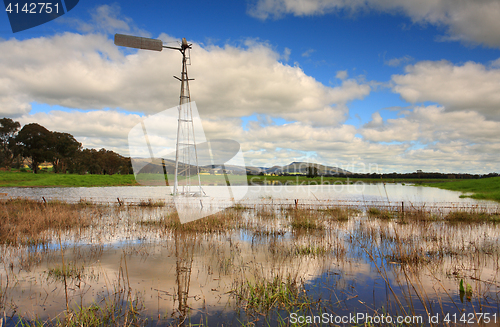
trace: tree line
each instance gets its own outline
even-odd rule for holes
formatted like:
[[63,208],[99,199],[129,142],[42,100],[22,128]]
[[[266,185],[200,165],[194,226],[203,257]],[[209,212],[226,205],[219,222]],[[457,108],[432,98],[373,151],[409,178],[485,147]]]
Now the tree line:
[[450,173],[428,172],[423,172],[401,173],[394,172],[392,173],[354,173],[349,175],[349,177],[354,178],[386,179],[477,179],[481,178],[496,177],[500,175],[497,173],[481,174],[459,173]]
[[112,151],[103,148],[99,150],[82,148],[82,144],[75,139],[72,134],[50,131],[36,123],[27,124],[21,129],[20,123],[4,117],[0,122],[0,166],[7,168],[23,168],[26,161],[34,173],[38,173],[40,164],[47,162],[52,163],[54,173],[102,174],[132,174],[131,160]]

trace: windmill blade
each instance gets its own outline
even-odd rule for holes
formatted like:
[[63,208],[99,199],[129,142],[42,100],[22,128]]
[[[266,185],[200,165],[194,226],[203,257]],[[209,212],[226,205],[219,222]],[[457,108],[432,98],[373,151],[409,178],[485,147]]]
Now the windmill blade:
[[153,39],[140,37],[121,34],[115,34],[114,39],[114,44],[118,46],[123,46],[133,48],[150,50],[157,51],[162,51],[163,47],[163,42],[158,39]]

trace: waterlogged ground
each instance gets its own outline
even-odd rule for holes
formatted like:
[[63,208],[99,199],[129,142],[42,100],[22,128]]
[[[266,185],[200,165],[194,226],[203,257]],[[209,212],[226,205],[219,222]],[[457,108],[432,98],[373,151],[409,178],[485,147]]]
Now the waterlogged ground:
[[[40,240],[4,243],[0,250],[0,307],[4,326],[41,322],[54,325],[78,317],[99,316],[103,325],[250,325],[273,326],[312,322],[318,325],[364,325],[367,321],[397,324],[398,319],[410,325],[451,325],[471,322],[497,326],[500,322],[500,227],[498,214],[471,215],[466,223],[462,212],[454,215],[429,213],[422,209],[389,212],[375,208],[347,206],[277,204],[268,198],[247,206],[240,205],[210,217],[184,225],[179,224],[173,206],[168,205],[157,207],[80,205],[72,208],[90,222],[81,226],[43,231]],[[61,212],[65,204],[49,204],[45,207]]]
[[[275,203],[289,203],[298,198],[301,203],[309,201],[324,201],[330,204],[347,205],[392,205],[404,203],[408,207],[412,205],[438,208],[464,206],[498,207],[498,202],[460,198],[461,192],[445,190],[430,187],[389,183],[368,184],[360,182],[352,183],[348,185],[340,184],[319,185],[315,180],[299,185],[269,185],[233,186],[233,192],[246,194],[241,201],[253,206],[262,198],[273,198]],[[173,203],[171,187],[147,186],[125,186],[123,187],[53,187],[21,188],[16,187],[0,188],[0,198],[19,197],[40,200],[44,198],[48,200],[61,200],[67,202],[76,202],[83,201],[95,203],[117,204],[117,199],[129,204],[136,204],[145,199],[161,200],[167,203]],[[224,201],[226,197],[220,186],[204,186],[203,189],[211,199],[218,201]]]

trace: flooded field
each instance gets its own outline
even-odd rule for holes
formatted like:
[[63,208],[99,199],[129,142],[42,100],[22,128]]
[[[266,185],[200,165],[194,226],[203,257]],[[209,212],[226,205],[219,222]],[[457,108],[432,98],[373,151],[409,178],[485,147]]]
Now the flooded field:
[[[490,201],[461,198],[461,192],[444,190],[430,187],[399,184],[369,184],[358,182],[346,185],[342,184],[318,185],[281,185],[255,186],[233,186],[234,193],[244,194],[240,201],[252,205],[264,198],[272,198],[276,204],[291,204],[295,199],[299,199],[302,203],[312,201],[312,203],[325,202],[330,204],[355,206],[380,205],[387,205],[391,206],[403,202],[408,206],[419,206],[443,208],[448,207],[454,208],[458,207],[491,206],[497,209],[498,203]],[[127,204],[137,204],[146,199],[173,203],[172,187],[148,186],[123,186],[121,187],[68,187],[18,188],[14,187],[6,188],[0,188],[0,194],[4,194],[4,197],[21,197],[39,200],[43,197],[48,200],[61,200],[67,202],[86,202],[112,204],[118,204],[118,199]],[[225,193],[220,186],[204,186],[203,190],[207,193],[208,197],[202,200],[211,199],[218,201],[224,201]]]
[[498,207],[471,205],[440,210],[395,202],[380,206],[347,204],[320,198],[291,201],[266,195],[234,206],[209,217],[180,225],[173,203],[154,199],[133,205],[98,205],[84,201],[74,204],[25,200],[5,200],[1,202],[0,305],[2,326],[82,326],[162,326],[193,325],[223,326],[241,325],[276,326],[299,324],[352,326],[379,325],[408,326],[500,325],[500,220]]

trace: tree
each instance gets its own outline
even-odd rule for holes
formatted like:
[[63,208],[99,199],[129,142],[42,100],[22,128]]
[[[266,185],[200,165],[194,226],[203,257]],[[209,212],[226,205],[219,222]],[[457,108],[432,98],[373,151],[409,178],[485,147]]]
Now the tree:
[[71,171],[80,174],[100,174],[101,170],[102,170],[98,162],[97,157],[97,151],[94,149],[87,149],[87,148],[77,152],[74,158],[72,168],[71,166]]
[[126,158],[112,151],[103,148],[98,151],[94,149],[84,149],[80,151],[75,155],[74,164],[71,169],[71,171],[81,174],[107,174],[112,175],[117,173],[124,174],[128,174],[133,173],[133,171],[130,158]]
[[128,163],[126,159],[120,155],[110,150],[107,150],[103,148],[98,152],[99,163],[102,168],[101,174],[107,174],[112,175],[117,173],[121,173],[125,170],[129,171],[128,170]]
[[2,118],[0,121],[0,164],[5,167],[10,167],[14,158],[13,148],[15,144],[14,139],[16,134],[20,127],[20,123],[16,122],[9,118]]
[[82,144],[75,139],[72,135],[68,133],[52,132],[54,142],[53,147],[54,156],[52,161],[53,165],[53,171],[56,173],[60,172],[65,173],[68,168],[73,164],[73,160],[77,153],[81,150]]
[[55,153],[54,150],[54,138],[53,133],[48,130],[44,127],[36,123],[32,123],[24,126],[18,134],[16,138],[16,142],[20,149],[21,154],[25,157],[31,158],[31,167],[34,173],[38,173],[39,169],[38,166],[45,161],[52,161]]
[[312,165],[311,165],[307,167],[307,172],[306,176],[309,178],[313,178],[318,176],[318,168],[316,166]]

